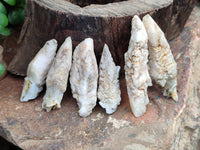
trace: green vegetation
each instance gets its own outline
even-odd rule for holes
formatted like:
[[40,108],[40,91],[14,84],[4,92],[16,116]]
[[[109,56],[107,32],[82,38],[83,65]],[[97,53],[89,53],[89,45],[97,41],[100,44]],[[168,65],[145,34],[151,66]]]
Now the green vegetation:
[[10,27],[18,25],[24,22],[25,14],[24,10],[25,6],[25,0],[0,0],[0,35],[6,36],[10,35],[10,29],[7,27]]
[[2,63],[0,63],[0,76],[4,73],[5,69]]

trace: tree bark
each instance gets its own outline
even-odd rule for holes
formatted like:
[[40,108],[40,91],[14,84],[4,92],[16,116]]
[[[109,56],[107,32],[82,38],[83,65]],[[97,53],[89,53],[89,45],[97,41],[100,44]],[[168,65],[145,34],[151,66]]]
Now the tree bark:
[[[21,43],[21,47],[17,49],[17,53],[9,65],[8,70],[12,73],[18,75],[25,75],[28,64],[45,42],[50,39],[54,38],[58,40],[59,46],[67,36],[71,36],[73,41],[73,47],[86,38],[90,37],[94,39],[95,51],[98,63],[102,52],[104,43],[107,43],[116,64],[121,66],[121,73],[124,73],[124,54],[127,50],[130,36],[131,26],[131,20],[133,16],[137,14],[141,17],[148,13],[150,13],[163,30],[165,33],[168,39],[172,39],[180,33],[196,1],[197,0],[167,0],[163,1],[155,0],[148,1],[140,0],[129,0],[125,1],[115,0],[110,0],[111,4],[105,4],[109,1],[100,0],[96,1],[97,4],[88,5],[93,1],[87,0],[86,2],[74,0],[28,0],[26,3],[26,17],[19,40]],[[187,4],[187,7],[181,6]]]

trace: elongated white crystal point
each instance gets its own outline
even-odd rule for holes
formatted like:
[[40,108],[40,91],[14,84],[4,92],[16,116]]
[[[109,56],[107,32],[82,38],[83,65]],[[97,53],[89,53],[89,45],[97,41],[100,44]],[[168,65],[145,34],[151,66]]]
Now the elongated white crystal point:
[[98,93],[98,97],[100,101],[99,103],[101,107],[105,108],[107,114],[111,114],[115,112],[117,108],[117,107],[120,103],[121,99],[120,95],[121,95],[119,83],[118,77],[119,79],[119,74],[120,66],[116,66],[114,62],[108,47],[105,43],[101,58],[100,62],[99,71],[99,82]]
[[93,41],[91,38],[87,38],[78,45],[75,49],[73,55],[73,60],[72,67],[70,73],[70,83],[72,91],[73,96],[77,101],[79,108],[79,115],[83,117],[87,117],[92,111],[96,104],[97,98],[97,88],[98,72],[98,68],[96,58],[94,52],[94,48]]
[[44,97],[43,98],[42,108],[47,110],[48,111],[55,108],[59,108],[61,107],[61,103],[65,90],[66,92],[68,78],[70,69],[71,69],[72,55],[72,42],[71,37],[67,37],[64,42],[61,46],[57,53],[56,58],[55,58],[51,67],[49,71],[47,76],[46,85],[47,89]]
[[51,40],[46,42],[45,44],[40,50],[29,64],[28,67],[27,72],[27,76],[25,79],[25,80],[22,92],[20,99],[20,101],[24,102],[34,99],[38,96],[39,92],[41,92],[43,88],[42,86],[44,85],[47,74],[50,67],[52,63],[56,52],[57,46],[57,41],[54,39]]
[[134,16],[132,20],[132,28],[128,51],[125,54],[125,68],[124,66],[125,71],[125,75],[127,87],[127,90],[129,98],[130,105],[133,113],[136,117],[142,116],[146,111],[146,106],[149,102],[147,91],[148,86],[151,86],[152,84],[150,76],[148,72],[148,64],[147,66],[148,60],[148,48],[147,44],[148,40],[147,34],[144,26],[142,22],[138,16]]
[[153,80],[162,87],[163,87],[163,95],[166,96],[171,97],[176,101],[178,100],[178,96],[176,88],[177,84],[177,65],[172,54],[169,44],[166,39],[164,34],[162,31],[150,15],[147,15],[143,17],[143,22],[145,26],[148,35],[149,43],[149,50],[150,56],[149,58],[150,74]]

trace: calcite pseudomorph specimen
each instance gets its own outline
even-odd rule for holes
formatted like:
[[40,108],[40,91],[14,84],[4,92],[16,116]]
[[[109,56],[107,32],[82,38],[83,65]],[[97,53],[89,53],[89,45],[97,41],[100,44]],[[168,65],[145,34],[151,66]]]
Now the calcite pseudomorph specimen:
[[73,96],[77,101],[79,108],[79,115],[83,117],[86,117],[92,113],[92,109],[95,107],[97,99],[97,90],[98,72],[98,68],[96,58],[94,52],[94,48],[93,39],[89,38],[87,38],[78,45],[75,49],[73,55],[73,61],[70,73],[70,83]]
[[99,71],[99,81],[98,94],[98,98],[100,101],[99,103],[101,107],[105,108],[107,114],[111,114],[115,112],[117,108],[117,107],[120,103],[121,99],[121,93],[119,83],[118,77],[119,79],[119,74],[120,66],[116,66],[114,62],[108,47],[105,43],[103,50],[100,62]]
[[[70,37],[68,37],[60,48],[54,61],[53,60],[56,52],[57,42],[55,39],[48,41],[29,64],[22,93],[20,100],[25,101],[36,98],[38,94],[41,91],[47,75],[47,90],[43,100],[42,108],[48,111],[54,108],[60,108],[63,95],[66,90],[68,77],[70,71],[70,83],[73,96],[77,101],[79,108],[79,115],[83,117],[87,117],[95,106],[98,97],[100,101],[99,105],[105,109],[107,114],[111,114],[115,112],[121,100],[121,93],[118,79],[120,67],[116,66],[107,45],[105,44],[100,62],[99,71],[99,87],[97,93],[98,69],[96,58],[94,52],[94,48],[93,39],[88,38],[81,42],[75,49],[73,55],[73,64],[72,61],[72,41]],[[146,106],[149,102],[147,91],[148,86],[152,86],[152,82],[150,77],[163,88],[163,95],[170,97],[177,101],[178,97],[176,88],[177,84],[177,65],[174,59],[168,43],[163,32],[151,17],[150,15],[143,16],[143,23],[137,15],[135,15],[132,20],[132,27],[130,40],[128,50],[124,55],[125,61],[125,77],[130,104],[133,114],[137,117],[142,116],[146,111]],[[151,71],[149,76],[148,68]],[[149,63],[150,69],[147,67]]]
[[47,76],[46,85],[47,89],[44,97],[43,98],[42,108],[47,110],[48,111],[49,111],[54,108],[60,108],[61,106],[61,102],[65,91],[66,91],[69,73],[70,69],[71,69],[72,55],[72,42],[71,37],[67,37],[64,42],[61,46],[57,53],[56,58],[55,58],[51,67],[49,71]]
[[32,99],[35,99],[42,90],[44,85],[47,74],[50,68],[57,50],[57,41],[54,39],[47,41],[43,47],[40,50],[29,64],[28,67],[27,72],[27,76],[25,79],[25,80],[22,92],[20,99],[20,101],[24,102],[28,101]]
[[147,15],[143,17],[143,22],[145,26],[148,36],[149,42],[149,60],[150,74],[153,80],[162,87],[163,87],[163,95],[166,96],[171,97],[176,101],[178,100],[178,96],[176,87],[177,85],[177,65],[172,54],[169,44],[166,39],[164,34],[162,31],[150,15]]
[[144,26],[142,22],[139,17],[135,15],[132,20],[132,25],[131,36],[129,44],[128,50],[125,54],[125,75],[127,87],[127,90],[129,98],[130,104],[133,114],[137,117],[142,116],[146,111],[146,106],[149,102],[149,100],[147,92],[147,88],[152,85],[151,79],[148,70],[148,64],[147,66],[148,60],[148,44],[147,46],[148,39],[146,31]]

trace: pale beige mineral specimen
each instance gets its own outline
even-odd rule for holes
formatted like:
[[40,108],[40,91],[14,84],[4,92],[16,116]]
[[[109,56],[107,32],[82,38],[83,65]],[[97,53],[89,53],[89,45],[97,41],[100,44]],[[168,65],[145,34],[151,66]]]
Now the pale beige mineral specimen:
[[105,108],[107,114],[111,114],[115,112],[117,108],[117,107],[120,103],[121,99],[120,95],[121,95],[119,83],[118,77],[119,79],[119,74],[120,66],[116,66],[114,62],[108,47],[105,43],[101,58],[100,62],[99,71],[99,82],[98,93],[98,97],[100,101],[99,103],[101,107]]
[[149,53],[150,57],[149,58],[150,74],[153,80],[162,87],[163,87],[163,95],[166,96],[171,97],[176,101],[178,101],[177,88],[176,90],[177,82],[177,65],[172,54],[170,47],[167,41],[163,32],[152,18],[150,15],[145,15],[147,16],[143,17],[143,22],[145,26],[148,35],[149,43]]
[[51,67],[49,71],[47,76],[46,85],[47,89],[44,97],[43,98],[42,108],[47,110],[48,112],[52,109],[61,107],[61,102],[65,91],[66,91],[69,73],[70,69],[71,69],[72,55],[72,42],[71,37],[67,37],[64,42],[61,46],[57,53],[56,58],[55,58]]
[[150,76],[148,72],[148,64],[147,66],[148,60],[148,44],[147,46],[148,39],[146,31],[144,26],[142,22],[138,16],[134,16],[132,20],[132,28],[128,51],[125,54],[125,76],[126,80],[127,88],[130,104],[133,114],[137,117],[142,116],[146,111],[146,106],[149,102],[147,91],[148,86],[151,86],[152,84]]
[[72,91],[73,96],[77,101],[79,108],[79,115],[83,117],[87,117],[92,111],[96,104],[97,98],[97,90],[98,72],[98,68],[95,55],[94,52],[94,48],[93,41],[91,38],[87,38],[78,45],[75,49],[73,55],[73,60],[72,67],[70,73],[70,83]]
[[54,39],[51,40],[46,42],[45,44],[40,50],[29,64],[28,67],[27,72],[27,76],[25,79],[25,81],[20,99],[20,101],[24,102],[33,99],[35,99],[39,93],[40,92],[42,91],[45,80],[50,67],[53,61],[54,57],[56,53],[57,45],[57,41]]

